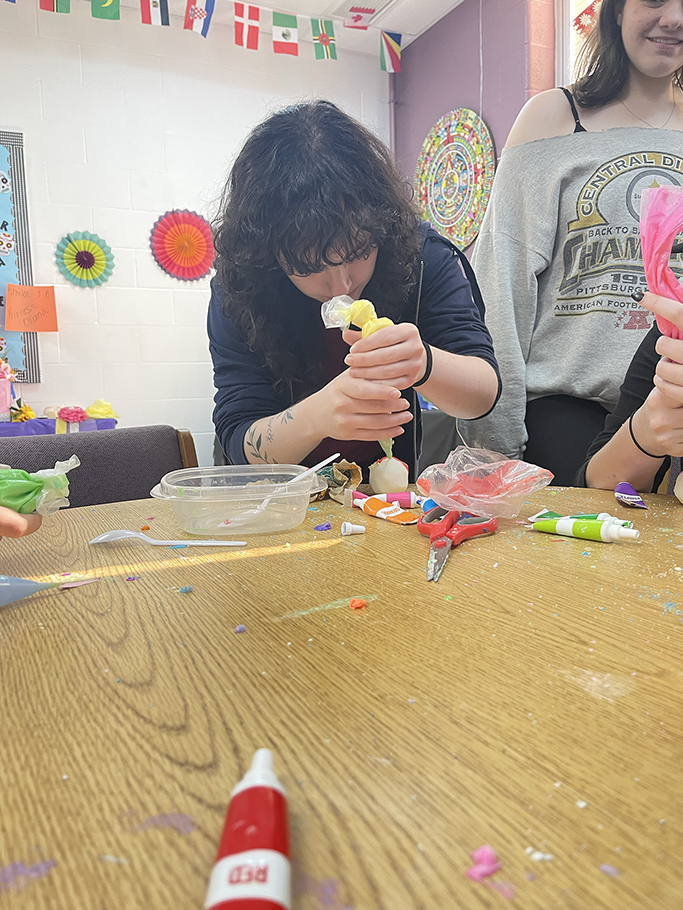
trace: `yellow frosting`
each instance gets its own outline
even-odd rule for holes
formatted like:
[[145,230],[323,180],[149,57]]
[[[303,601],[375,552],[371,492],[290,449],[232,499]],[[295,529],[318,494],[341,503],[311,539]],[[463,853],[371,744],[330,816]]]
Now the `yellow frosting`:
[[111,403],[108,402],[102,399],[97,399],[92,405],[85,409],[87,416],[94,419],[118,418],[120,415],[113,410]]
[[362,329],[362,337],[366,337],[380,329],[394,324],[392,320],[386,317],[378,318],[373,304],[369,300],[361,299],[353,302],[349,310],[349,323],[357,326]]

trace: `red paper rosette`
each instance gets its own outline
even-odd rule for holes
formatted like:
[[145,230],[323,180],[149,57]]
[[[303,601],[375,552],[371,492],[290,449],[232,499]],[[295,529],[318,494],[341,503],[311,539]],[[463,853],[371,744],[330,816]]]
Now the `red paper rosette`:
[[155,224],[151,232],[151,250],[156,261],[160,268],[173,277],[187,281],[197,280],[207,275],[213,263],[214,253],[212,235],[210,226],[206,220],[196,213],[185,210],[172,210],[161,216]]

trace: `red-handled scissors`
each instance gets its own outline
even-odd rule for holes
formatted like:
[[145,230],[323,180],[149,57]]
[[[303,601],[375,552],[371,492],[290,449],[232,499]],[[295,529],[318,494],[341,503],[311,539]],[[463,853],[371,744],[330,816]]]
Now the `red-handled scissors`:
[[467,539],[494,533],[499,528],[496,518],[489,519],[455,511],[450,511],[440,507],[436,507],[424,513],[418,520],[417,527],[421,534],[430,538],[430,552],[427,568],[427,581],[437,581],[445,564],[451,549]]

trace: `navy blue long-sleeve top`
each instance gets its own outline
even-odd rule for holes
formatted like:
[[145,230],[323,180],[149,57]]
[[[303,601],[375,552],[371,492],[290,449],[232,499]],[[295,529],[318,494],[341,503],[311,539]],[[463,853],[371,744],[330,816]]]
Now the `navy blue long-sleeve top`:
[[[484,306],[474,280],[474,291],[463,269],[471,270],[462,253],[424,222],[420,227],[423,238],[416,282],[411,292],[408,321],[416,324],[424,341],[432,346],[455,354],[478,357],[490,364],[498,374],[500,392],[500,376],[491,338],[484,321]],[[226,295],[218,280],[214,277],[208,315],[208,331],[214,367],[215,405],[213,417],[217,435],[229,462],[233,464],[248,464],[244,449],[245,434],[254,421],[280,412],[296,403],[274,389],[274,379],[260,350],[250,350],[244,332],[232,322],[225,306]],[[307,297],[288,280],[283,305],[292,312],[311,314],[292,327],[294,332],[307,334],[306,342],[312,348],[325,344],[324,332],[337,330],[325,330],[320,314],[320,303]],[[414,418],[404,434],[394,439],[394,455],[408,464],[412,481],[415,476],[421,445],[420,407],[415,389],[403,391]],[[341,359],[339,372],[346,368]],[[381,450],[377,447],[377,457],[381,457]]]

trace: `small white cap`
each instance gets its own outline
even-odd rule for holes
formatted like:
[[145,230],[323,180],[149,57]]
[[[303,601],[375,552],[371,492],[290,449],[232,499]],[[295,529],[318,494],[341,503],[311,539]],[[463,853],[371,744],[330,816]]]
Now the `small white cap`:
[[341,530],[342,536],[348,536],[356,534],[361,534],[365,533],[366,529],[364,525],[356,525],[349,522],[343,522],[341,526]]
[[265,787],[277,790],[285,795],[284,789],[274,772],[274,761],[272,752],[267,749],[259,749],[255,754],[250,768],[242,779],[232,790],[231,798],[244,790],[254,787]]

